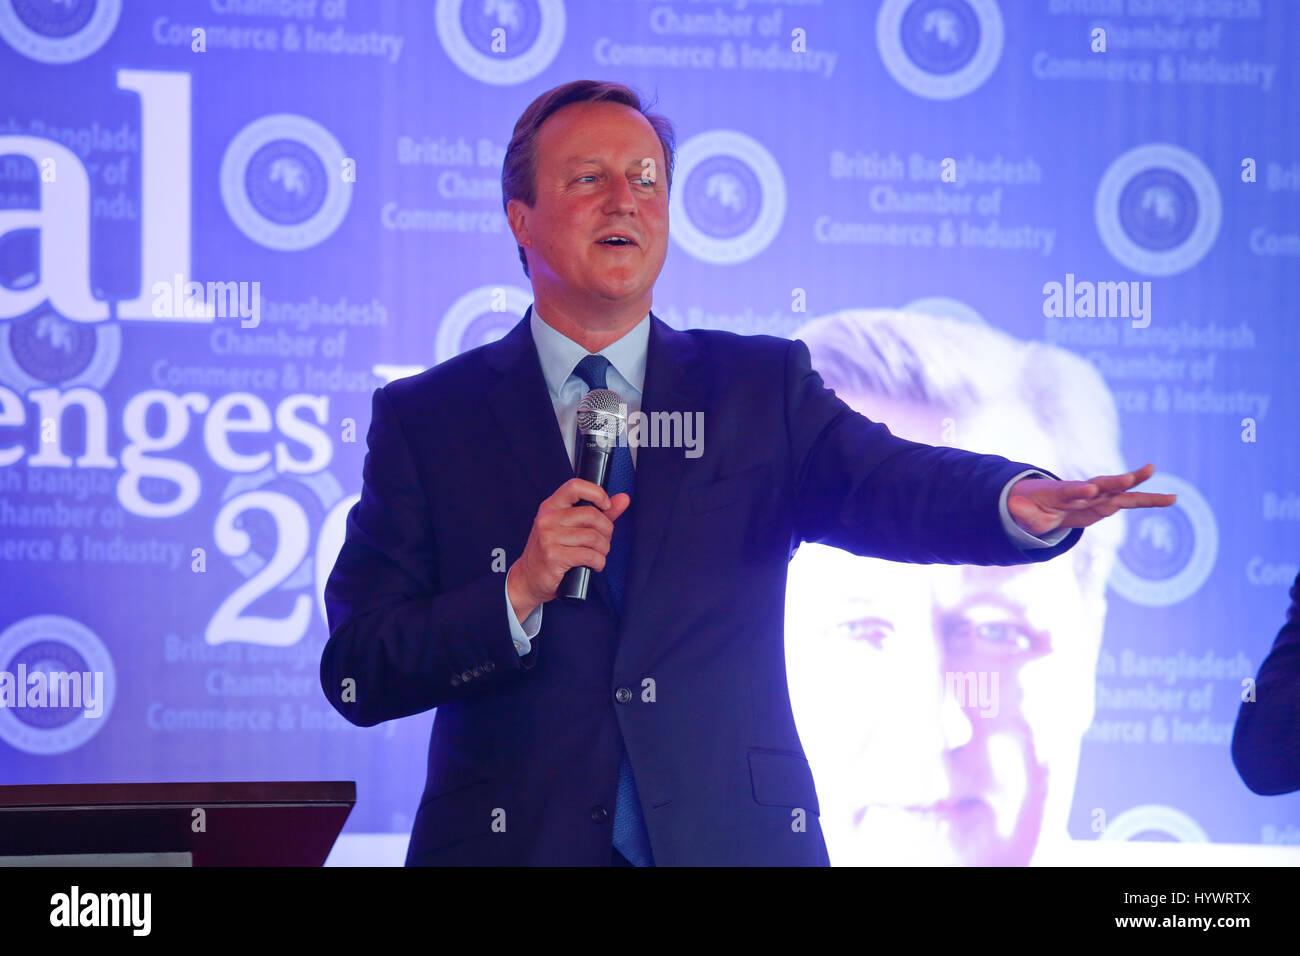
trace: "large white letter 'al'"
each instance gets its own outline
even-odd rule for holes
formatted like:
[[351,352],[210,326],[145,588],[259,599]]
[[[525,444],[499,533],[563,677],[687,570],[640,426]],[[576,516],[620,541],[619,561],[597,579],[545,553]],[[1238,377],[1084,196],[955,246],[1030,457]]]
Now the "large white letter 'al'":
[[56,182],[46,182],[38,171],[39,201],[37,209],[0,209],[0,238],[18,230],[39,229],[38,262],[39,281],[26,289],[14,290],[0,282],[0,319],[8,319],[29,313],[48,299],[55,310],[62,316],[84,322],[101,321],[109,316],[108,304],[91,296],[89,286],[89,181],[83,164],[73,152],[52,140],[21,136],[2,136],[0,140],[0,156],[19,155],[29,158],[39,170],[45,169],[45,160],[52,160]]
[[[157,317],[153,312],[154,282],[189,282],[191,261],[191,85],[189,73],[118,70],[117,87],[138,93],[141,106],[141,273],[137,297],[117,303],[116,317],[125,320],[212,322],[211,315]],[[29,288],[14,290],[0,283],[0,320],[27,314],[47,300],[56,313],[72,321],[97,322],[110,318],[109,302],[94,298],[90,289],[90,183],[84,166],[76,154],[54,141],[37,137],[0,136],[0,155],[25,155],[41,170],[45,160],[54,159],[55,182],[39,181],[38,209],[0,209],[0,237],[19,230],[39,230],[39,280]]]
[[[179,275],[182,289],[191,278],[191,82],[189,74],[131,70],[118,70],[118,87],[139,93],[141,104],[141,164],[142,250],[139,295],[134,299],[118,304],[118,319],[158,320],[153,311],[155,282],[172,282]],[[210,315],[188,316],[172,315],[172,321],[212,322]]]

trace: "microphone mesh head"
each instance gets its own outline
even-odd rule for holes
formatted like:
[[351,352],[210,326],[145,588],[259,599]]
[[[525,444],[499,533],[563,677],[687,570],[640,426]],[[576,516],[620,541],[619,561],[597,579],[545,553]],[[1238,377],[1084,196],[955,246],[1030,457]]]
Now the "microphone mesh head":
[[599,438],[613,442],[626,426],[625,414],[620,396],[611,389],[592,389],[581,399],[577,412],[577,427],[583,435],[595,435]]

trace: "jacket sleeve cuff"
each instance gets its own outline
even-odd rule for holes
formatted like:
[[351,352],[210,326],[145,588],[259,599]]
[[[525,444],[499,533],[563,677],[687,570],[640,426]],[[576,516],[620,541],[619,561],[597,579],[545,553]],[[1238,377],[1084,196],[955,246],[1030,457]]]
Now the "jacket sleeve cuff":
[[506,598],[506,609],[511,635],[515,649],[520,657],[526,657],[531,651],[531,640],[536,637],[540,630],[543,606],[539,605],[527,616],[522,624],[519,622],[509,599],[507,586],[504,591]]
[[1049,476],[1039,471],[1027,470],[1016,475],[1008,481],[1002,490],[999,501],[999,511],[1003,527],[1014,544],[1023,549],[1053,547],[1061,542],[1069,533],[1069,529],[1061,528],[1041,537],[1035,536],[1025,531],[1017,525],[1009,513],[1008,500],[1011,487],[1017,482],[1026,478],[1048,478]]

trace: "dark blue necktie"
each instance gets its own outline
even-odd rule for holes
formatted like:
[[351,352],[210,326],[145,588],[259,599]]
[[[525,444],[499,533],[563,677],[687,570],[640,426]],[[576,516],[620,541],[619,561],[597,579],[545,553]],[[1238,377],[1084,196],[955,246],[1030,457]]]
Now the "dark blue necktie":
[[[652,866],[653,862],[650,842],[630,763],[624,747],[620,762],[616,809],[613,830],[613,845],[628,861],[638,866]],[[606,557],[604,573],[617,613],[622,614],[632,526],[631,513],[633,504],[615,521],[610,550]],[[619,493],[633,494],[635,475],[629,447],[624,439],[615,447],[605,488],[610,498]],[[610,363],[602,355],[588,354],[576,367],[574,373],[586,383],[589,389],[608,388],[606,376]]]

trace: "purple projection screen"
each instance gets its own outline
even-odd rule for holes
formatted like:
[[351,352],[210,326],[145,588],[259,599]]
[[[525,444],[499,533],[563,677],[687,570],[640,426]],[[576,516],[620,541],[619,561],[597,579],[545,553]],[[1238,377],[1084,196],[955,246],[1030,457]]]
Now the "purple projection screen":
[[[501,161],[516,117],[539,92],[574,78],[619,80],[650,96],[679,132],[668,254],[653,308],[668,324],[804,338],[825,380],[850,404],[907,437],[1034,461],[1068,479],[1157,464],[1149,490],[1177,492],[1175,508],[1115,518],[1066,558],[1016,574],[892,565],[806,544],[793,558],[786,610],[790,687],[833,863],[1297,862],[1300,796],[1257,797],[1237,777],[1228,751],[1238,707],[1282,623],[1300,558],[1296,297],[1300,294],[1300,7],[1286,0],[180,0],[0,0],[0,670],[21,688],[35,672],[89,674],[82,700],[0,706],[0,779],[5,783],[356,779],[359,798],[335,861],[400,862],[424,780],[431,712],[362,730],[336,715],[320,689],[324,584],[359,492],[372,390],[504,335],[532,301],[501,206]],[[969,720],[962,693],[990,720]]]

